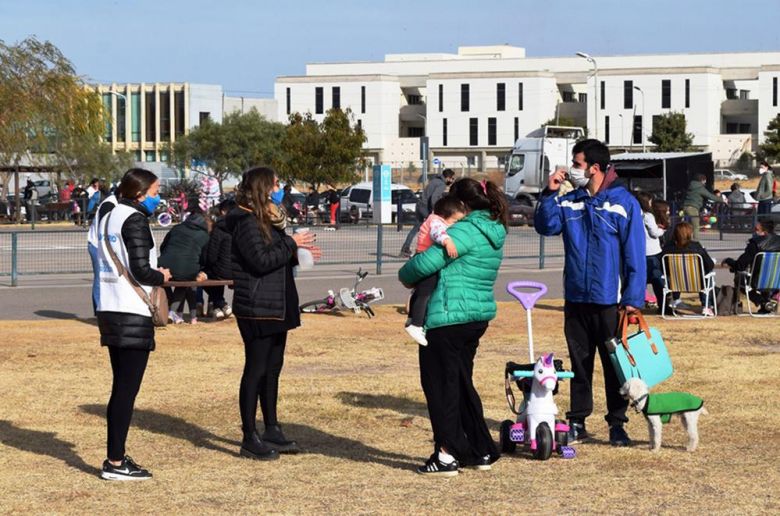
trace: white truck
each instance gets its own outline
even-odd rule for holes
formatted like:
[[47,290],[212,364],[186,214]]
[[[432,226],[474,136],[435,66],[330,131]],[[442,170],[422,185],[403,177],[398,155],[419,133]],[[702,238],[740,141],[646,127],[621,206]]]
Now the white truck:
[[552,170],[559,166],[568,167],[571,162],[571,151],[576,142],[584,137],[584,130],[579,127],[545,126],[517,140],[506,164],[504,190],[506,194],[530,206],[535,206],[539,194],[546,186],[547,178]]

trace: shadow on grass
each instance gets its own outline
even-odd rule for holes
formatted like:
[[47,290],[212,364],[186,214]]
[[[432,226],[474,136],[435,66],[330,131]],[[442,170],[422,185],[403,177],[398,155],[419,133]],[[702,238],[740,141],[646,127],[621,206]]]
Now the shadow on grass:
[[534,306],[535,309],[539,309],[555,311],[562,312],[564,311],[564,306],[558,306],[542,303],[536,303]]
[[79,318],[76,314],[54,310],[38,310],[33,313],[42,318],[61,320],[74,320],[93,326],[97,326],[97,322],[96,318]]
[[85,473],[96,476],[100,474],[100,469],[86,463],[82,458],[77,455],[73,449],[75,445],[67,441],[57,438],[55,433],[21,428],[6,420],[0,420],[0,441],[4,445],[40,455],[52,457],[63,461],[67,465]]
[[[416,464],[415,458],[374,448],[355,440],[330,434],[306,425],[289,423],[284,425],[285,433],[300,442],[304,452],[360,462],[369,462],[378,463],[389,467],[406,470]],[[132,425],[143,430],[188,441],[195,446],[223,453],[235,457],[239,457],[240,441],[226,438],[213,433],[181,418],[145,409],[135,409]],[[80,409],[87,414],[104,417],[105,413],[105,405],[81,405]]]

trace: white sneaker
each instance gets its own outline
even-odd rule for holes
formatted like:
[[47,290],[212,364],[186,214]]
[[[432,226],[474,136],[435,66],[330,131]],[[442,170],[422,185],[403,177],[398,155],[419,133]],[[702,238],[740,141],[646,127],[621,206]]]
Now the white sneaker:
[[682,300],[678,298],[679,299],[674,299],[670,302],[668,306],[673,309],[679,308],[682,303]]
[[182,315],[179,314],[173,311],[169,311],[169,317],[170,321],[174,324],[180,324],[184,323]]
[[712,308],[708,307],[704,307],[702,311],[702,315],[710,317],[714,317],[716,315],[715,314]]
[[213,317],[216,319],[221,319],[225,318],[225,313],[219,308],[217,308],[213,310]]
[[222,309],[223,312],[226,318],[231,316],[233,312],[231,306],[226,304]]
[[420,345],[427,346],[428,343],[425,335],[425,331],[421,326],[410,325],[405,327],[406,332]]

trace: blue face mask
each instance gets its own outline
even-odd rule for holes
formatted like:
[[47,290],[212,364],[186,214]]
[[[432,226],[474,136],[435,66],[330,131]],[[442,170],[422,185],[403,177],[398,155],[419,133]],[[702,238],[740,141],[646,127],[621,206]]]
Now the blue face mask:
[[280,206],[284,197],[284,190],[280,188],[280,189],[276,191],[271,194],[271,199],[273,203]]
[[154,213],[161,200],[159,194],[153,197],[148,195],[144,200],[139,203],[150,215]]

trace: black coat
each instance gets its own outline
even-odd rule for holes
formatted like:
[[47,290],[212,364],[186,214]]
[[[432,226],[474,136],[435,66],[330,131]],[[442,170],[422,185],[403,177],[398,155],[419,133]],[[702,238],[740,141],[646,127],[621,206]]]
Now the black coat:
[[734,271],[747,271],[752,267],[755,257],[760,252],[776,252],[780,251],[780,235],[772,234],[761,236],[754,236],[749,239],[745,250],[737,260],[730,258],[726,258],[723,262],[727,265]]
[[204,262],[205,270],[210,279],[231,279],[232,275],[231,253],[232,245],[232,238],[230,233],[227,228],[226,219],[223,217],[217,220],[212,229],[204,257]]
[[[148,216],[144,208],[123,199],[122,203],[135,207],[139,212],[127,218],[122,227],[121,234],[128,253],[130,273],[141,285],[158,286],[164,282],[163,274],[151,268],[149,260],[150,249],[154,253],[154,244],[148,222]],[[101,345],[118,347],[128,349],[152,350],[155,348],[154,329],[151,316],[142,316],[134,313],[116,312],[97,312],[98,325],[101,337]]]
[[[287,309],[288,284],[287,269],[296,263],[297,246],[294,240],[282,230],[271,228],[271,241],[266,242],[253,213],[245,208],[237,207],[226,216],[227,227],[232,236],[231,256],[232,264],[232,278],[234,282],[233,313],[238,317],[277,320],[285,320]],[[290,292],[297,296],[297,292],[293,283]]]
[[161,254],[159,260],[159,266],[171,269],[173,280],[194,280],[202,268],[201,264],[203,252],[209,241],[209,235],[205,219],[201,214],[192,214],[183,223],[176,226],[167,234],[160,248]]
[[710,273],[714,267],[714,262],[705,249],[701,245],[698,241],[691,241],[686,248],[679,248],[673,241],[670,242],[663,248],[661,258],[668,254],[696,254],[702,256],[705,274]]

